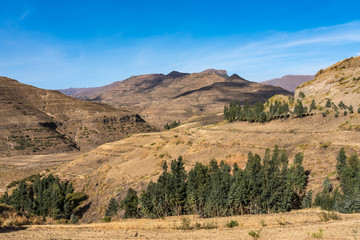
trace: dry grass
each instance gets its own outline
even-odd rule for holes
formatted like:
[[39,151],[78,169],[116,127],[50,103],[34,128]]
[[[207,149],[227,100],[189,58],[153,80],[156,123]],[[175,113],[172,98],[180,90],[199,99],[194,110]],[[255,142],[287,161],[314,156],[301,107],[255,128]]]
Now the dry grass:
[[15,228],[28,224],[40,224],[44,223],[44,219],[42,217],[34,216],[28,217],[21,213],[16,211],[13,207],[4,204],[0,204],[0,228]]
[[[308,209],[285,213],[261,215],[248,215],[227,217],[206,219],[195,216],[169,217],[162,219],[130,219],[107,223],[72,225],[36,225],[30,226],[25,230],[1,234],[0,239],[136,239],[197,239],[254,239],[248,232],[261,230],[259,239],[275,239],[279,240],[286,239],[314,239],[318,238],[325,239],[359,239],[360,235],[358,230],[360,225],[358,221],[360,214],[348,214],[350,215],[339,214],[342,220],[331,220],[324,222],[319,218],[319,214],[323,212],[319,209]],[[232,228],[228,228],[229,221],[235,221],[240,224]],[[279,225],[278,220],[280,219],[287,224]],[[185,221],[186,229],[179,228]],[[201,226],[216,226],[207,228]]]

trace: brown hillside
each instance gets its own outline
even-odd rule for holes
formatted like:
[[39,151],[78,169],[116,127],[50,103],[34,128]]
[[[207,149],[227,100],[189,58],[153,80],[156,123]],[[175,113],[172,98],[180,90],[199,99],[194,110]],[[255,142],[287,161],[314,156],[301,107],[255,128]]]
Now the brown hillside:
[[167,123],[180,120],[182,122],[191,117],[196,115],[222,112],[224,105],[233,102],[242,102],[247,101],[251,103],[259,101],[263,101],[276,94],[281,94],[290,95],[290,92],[278,87],[261,85],[257,83],[247,81],[236,75],[228,77],[226,71],[222,70],[209,69],[199,73],[188,74],[186,73],[172,72],[166,75],[160,74],[152,74],[135,76],[120,82],[116,82],[111,85],[106,86],[106,90],[92,100],[94,100],[116,106],[124,106],[128,107],[135,112],[139,112],[146,120],[159,126],[162,126]]
[[298,86],[304,83],[305,82],[312,80],[316,76],[312,75],[287,75],[280,78],[276,78],[262,82],[260,83],[268,85],[278,86],[291,92],[294,92],[297,86]]
[[321,70],[316,74],[314,79],[303,84],[298,87],[295,92],[295,96],[298,96],[299,92],[303,92],[306,96],[305,101],[310,102],[315,98],[316,103],[324,106],[328,98],[336,104],[342,101],[347,105],[352,105],[357,108],[360,104],[360,57],[352,57],[337,63],[323,70]]
[[138,116],[128,111],[104,104],[78,100],[64,95],[57,91],[45,90],[19,83],[18,81],[3,77],[0,77],[0,131],[1,135],[0,142],[0,155],[34,154],[60,152],[70,151],[78,149],[89,149],[103,143],[120,139],[131,133],[144,131],[148,131],[152,128],[147,124]]
[[65,178],[75,180],[78,190],[83,190],[89,194],[90,210],[84,214],[84,221],[99,221],[104,214],[107,203],[111,197],[122,198],[128,187],[133,187],[138,190],[142,189],[150,180],[156,180],[161,172],[162,162],[172,160],[180,155],[184,158],[187,169],[193,167],[196,162],[208,163],[211,159],[222,160],[230,164],[238,163],[241,168],[245,166],[248,152],[251,151],[263,155],[266,148],[272,148],[276,145],[286,148],[291,160],[297,152],[304,152],[304,167],[311,172],[310,177],[309,188],[318,192],[325,176],[329,176],[332,181],[336,181],[335,167],[336,163],[336,155],[341,148],[345,147],[349,153],[360,150],[360,140],[359,136],[360,122],[360,114],[354,114],[340,117],[329,116],[325,118],[319,115],[315,115],[300,119],[276,120],[266,124],[239,122],[228,124],[223,123],[200,127],[201,123],[211,121],[215,116],[203,116],[172,130],[164,132],[144,134],[137,134],[119,141],[105,144],[89,152],[78,159],[57,168],[55,172]]

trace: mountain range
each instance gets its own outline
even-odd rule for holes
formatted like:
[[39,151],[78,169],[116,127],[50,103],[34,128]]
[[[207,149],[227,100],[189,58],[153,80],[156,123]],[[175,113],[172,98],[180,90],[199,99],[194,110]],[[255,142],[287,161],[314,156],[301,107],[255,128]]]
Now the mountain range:
[[278,86],[291,92],[294,92],[297,86],[298,86],[304,83],[313,79],[314,79],[315,76],[313,75],[287,75],[280,78],[276,78],[262,82],[260,83],[268,85]]
[[151,74],[136,76],[101,87],[97,88],[59,90],[74,97],[109,104],[113,106],[129,108],[132,111],[137,112],[147,121],[158,126],[175,121],[183,121],[195,115],[214,113],[222,112],[224,105],[233,102],[247,102],[252,103],[259,102],[263,102],[275,94],[291,95],[291,93],[279,87],[268,85],[264,85],[254,82],[248,81],[235,74],[229,77],[225,70],[209,69],[199,73],[182,73],[174,71],[166,75],[162,74]]

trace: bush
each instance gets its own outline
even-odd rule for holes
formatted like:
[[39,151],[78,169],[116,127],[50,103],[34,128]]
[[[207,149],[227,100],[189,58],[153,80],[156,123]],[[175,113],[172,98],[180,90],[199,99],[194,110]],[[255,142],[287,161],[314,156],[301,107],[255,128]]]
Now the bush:
[[218,228],[218,226],[216,222],[214,220],[213,222],[203,223],[203,229],[213,229]]
[[226,222],[226,226],[229,228],[232,228],[237,226],[240,224],[235,220],[233,220],[227,223]]
[[358,113],[360,113],[360,106],[358,109]]
[[180,226],[176,228],[178,229],[183,230],[189,230],[194,229],[191,226],[191,221],[189,217],[183,217],[182,216]]
[[106,216],[101,220],[104,222],[111,222],[111,217],[107,216]]
[[259,239],[261,237],[261,233],[262,229],[258,229],[260,230],[252,230],[247,233],[255,240]]
[[318,232],[316,232],[312,233],[311,237],[319,239],[323,238],[323,234],[324,230],[323,229],[319,229]]
[[345,117],[348,113],[347,111],[344,111],[343,115],[344,114]]
[[326,112],[322,112],[322,116],[325,117],[327,116]]
[[332,212],[326,212],[324,211],[318,214],[318,215],[321,221],[322,222],[326,222],[330,220],[341,220],[341,218],[338,213]]
[[299,98],[305,98],[305,94],[304,93],[300,91],[299,94]]

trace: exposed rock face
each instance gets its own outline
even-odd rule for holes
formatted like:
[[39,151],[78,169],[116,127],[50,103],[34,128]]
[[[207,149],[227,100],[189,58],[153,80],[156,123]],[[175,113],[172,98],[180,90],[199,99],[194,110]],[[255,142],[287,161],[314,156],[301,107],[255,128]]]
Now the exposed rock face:
[[347,105],[351,105],[357,109],[360,105],[360,57],[352,57],[337,63],[323,70],[321,70],[316,74],[314,79],[298,86],[295,92],[295,97],[298,97],[300,91],[305,94],[305,101],[310,102],[315,98],[316,104],[324,106],[328,98],[337,105],[341,100]]
[[278,86],[291,92],[294,92],[297,86],[298,86],[304,83],[305,82],[312,80],[316,76],[312,75],[287,75],[280,78],[276,78],[262,82],[260,83],[268,85]]
[[82,149],[89,149],[103,143],[120,139],[131,133],[153,130],[151,126],[138,116],[129,111],[104,104],[79,100],[64,95],[57,91],[45,90],[22,84],[15,80],[3,77],[0,77],[0,114],[1,118],[0,125],[0,155],[32,154],[61,152]]

